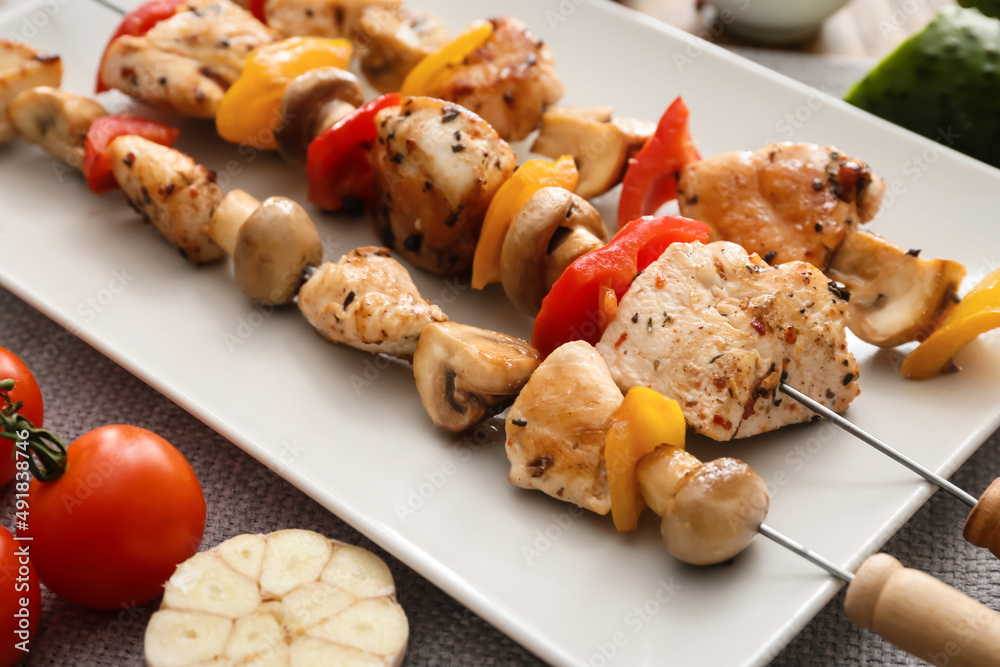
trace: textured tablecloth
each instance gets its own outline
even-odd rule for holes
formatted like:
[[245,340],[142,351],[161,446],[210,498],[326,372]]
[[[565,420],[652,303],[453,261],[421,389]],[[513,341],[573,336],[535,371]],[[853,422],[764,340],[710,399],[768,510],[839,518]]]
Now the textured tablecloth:
[[[99,425],[127,422],[155,430],[177,446],[190,461],[204,487],[208,510],[204,547],[212,546],[234,535],[247,532],[267,532],[288,527],[307,527],[339,539],[372,549],[387,560],[397,581],[400,599],[411,622],[411,636],[406,665],[535,665],[537,659],[243,452],[126,371],[0,287],[0,344],[18,353],[34,371],[46,398],[46,425],[69,440]],[[988,553],[968,546],[960,536],[965,509],[945,494],[937,494],[884,548],[906,565],[926,571],[995,608],[1000,608],[1000,562]],[[142,634],[149,615],[157,604],[118,613],[98,613],[59,600],[45,591],[39,631],[26,665],[142,665]],[[873,635],[853,627],[844,616],[842,592],[774,660],[773,665],[899,665],[920,664]],[[836,95],[864,71],[864,63],[745,50],[741,53]],[[1000,471],[1000,439],[995,434],[953,478],[961,486],[978,495]],[[3,489],[0,522],[11,526],[13,488]],[[0,188],[0,201],[15,195]],[[669,664],[669,651],[665,652],[663,664]]]

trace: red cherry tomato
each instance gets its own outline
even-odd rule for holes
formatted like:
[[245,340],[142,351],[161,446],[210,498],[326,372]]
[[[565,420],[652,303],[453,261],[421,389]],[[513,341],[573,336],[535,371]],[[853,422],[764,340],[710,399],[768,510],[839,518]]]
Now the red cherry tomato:
[[[44,410],[42,395],[33,374],[19,358],[10,351],[0,347],[0,380],[13,379],[15,383],[14,389],[6,393],[12,403],[23,402],[19,413],[40,428],[43,424]],[[15,470],[13,455],[14,441],[0,438],[0,486],[5,485],[14,478]],[[7,407],[7,402],[0,397],[0,411]]]
[[6,528],[0,527],[0,637],[0,665],[7,667],[15,664],[26,652],[30,646],[29,642],[35,631],[41,611],[40,590],[31,560],[32,546],[30,541],[16,541],[13,536]]
[[110,424],[82,435],[67,448],[66,470],[59,478],[49,482],[31,481],[29,491],[30,517],[27,530],[19,531],[32,538],[32,556],[40,581],[58,596],[88,607],[111,610],[143,604],[159,596],[176,566],[196,553],[203,537],[206,515],[204,496],[194,471],[180,452],[160,436],[139,427]]

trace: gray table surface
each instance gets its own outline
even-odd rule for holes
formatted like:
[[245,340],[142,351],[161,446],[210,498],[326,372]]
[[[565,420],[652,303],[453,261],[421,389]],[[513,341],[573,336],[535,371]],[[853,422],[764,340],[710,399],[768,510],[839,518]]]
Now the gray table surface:
[[[532,655],[263,466],[126,371],[0,287],[0,344],[18,353],[35,372],[46,400],[46,425],[70,439],[102,424],[132,423],[154,430],[173,442],[189,459],[204,487],[209,510],[204,548],[244,532],[267,532],[287,527],[308,527],[335,538],[371,548],[387,560],[397,580],[399,595],[411,621],[411,639],[406,665],[541,665]],[[1000,609],[1000,562],[984,551],[969,547],[960,536],[965,510],[950,498],[937,493],[883,549],[907,565],[930,573],[992,607]],[[143,627],[157,603],[117,613],[97,613],[62,601],[45,591],[40,629],[26,665],[141,665]],[[841,593],[773,659],[772,665],[908,665],[921,663],[893,648],[873,634],[853,627],[843,614]],[[837,95],[866,70],[865,62],[741,49],[741,53],[779,71]],[[953,478],[961,486],[978,495],[1000,470],[1000,439],[996,433]],[[12,524],[13,488],[0,491],[0,523]],[[11,196],[0,183],[0,199]]]

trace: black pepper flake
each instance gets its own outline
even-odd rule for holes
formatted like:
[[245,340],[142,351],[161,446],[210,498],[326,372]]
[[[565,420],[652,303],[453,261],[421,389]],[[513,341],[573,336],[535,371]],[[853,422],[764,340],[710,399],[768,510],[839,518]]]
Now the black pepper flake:
[[834,393],[831,389],[827,388],[825,392],[825,395],[827,399],[831,400],[835,398],[835,394]]
[[647,332],[652,332],[653,330],[653,320],[650,316],[647,322]]
[[462,151],[465,149],[465,145],[460,143],[458,143],[451,146],[451,149],[453,153],[457,153]]
[[387,141],[391,141],[395,138],[396,134],[396,130],[391,130],[386,136]]
[[917,257],[921,254],[921,249],[909,249],[906,254],[913,257]]
[[510,106],[513,106],[515,100],[512,91],[506,89],[503,94],[503,99],[506,104]]
[[773,261],[776,256],[777,252],[772,250],[766,253],[763,258],[765,262],[769,264]]
[[444,107],[442,110],[442,117],[441,122],[446,123],[450,122],[456,119],[459,115],[459,111],[452,107]]
[[460,141],[462,137],[462,134],[460,130],[456,130],[453,135],[456,141]]
[[854,380],[855,376],[853,373],[847,373],[844,377],[841,383],[845,386],[847,385]]
[[782,371],[780,378],[780,382],[785,382],[787,379],[788,375],[787,371]]
[[818,233],[821,233],[823,230],[823,225],[821,222],[817,222],[814,226],[814,230]]
[[305,15],[311,19],[314,15],[314,11],[310,8],[306,8],[305,11]]
[[423,237],[422,233],[415,233],[408,236],[404,239],[403,245],[406,250],[412,252],[419,252],[422,242]]
[[402,163],[403,159],[403,157],[402,153],[398,152],[396,152],[390,159],[390,161],[397,164]]
[[501,161],[498,159],[497,159],[494,164],[494,167],[497,169],[502,169]]
[[812,182],[812,189],[817,192],[822,190],[823,185],[821,179],[815,177]]
[[218,43],[218,47],[221,48],[228,48],[230,47],[230,43],[228,39],[221,39]]
[[124,156],[122,161],[127,167],[131,168],[135,161],[136,157],[134,153],[130,152]]
[[404,117],[408,117],[413,114],[411,109],[406,109],[403,114]]
[[424,193],[433,189],[433,184],[429,181],[425,181],[423,188]]
[[723,356],[723,354],[719,354],[715,356],[709,361],[710,364],[713,363]]
[[157,79],[159,85],[162,86],[166,86],[167,82],[167,78],[164,76],[162,76]]
[[633,323],[637,323],[638,319],[638,313],[636,313],[632,316],[631,321]]
[[343,309],[347,309],[349,305],[353,302],[357,294],[352,290],[347,295],[343,303]]
[[458,218],[464,209],[464,205],[460,205],[456,210],[449,213],[448,217],[444,220],[444,224],[449,227],[453,227],[457,222]]
[[658,370],[660,365],[661,361],[660,359],[655,359],[654,362],[653,366],[654,370]]
[[828,281],[828,282],[828,290],[836,296],[846,302],[850,300],[851,295],[845,284],[832,280]]
[[511,422],[512,425],[520,427],[524,427],[527,426],[527,420],[522,418],[517,418],[519,419],[512,419]]
[[167,198],[171,196],[175,189],[175,183],[170,183],[166,186],[160,186],[158,189],[158,194],[162,197]]

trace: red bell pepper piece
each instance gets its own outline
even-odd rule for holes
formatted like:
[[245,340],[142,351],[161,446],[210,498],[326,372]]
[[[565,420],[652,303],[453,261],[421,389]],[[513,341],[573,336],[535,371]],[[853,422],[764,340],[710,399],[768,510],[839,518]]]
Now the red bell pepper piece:
[[335,211],[344,206],[347,197],[363,202],[371,201],[374,197],[374,171],[367,159],[367,151],[371,149],[377,137],[374,119],[377,112],[386,107],[398,105],[401,97],[399,93],[391,93],[374,99],[358,108],[319,135],[310,143],[307,156],[308,200],[324,210]]
[[[608,244],[576,259],[557,280],[546,297],[535,320],[532,335],[532,343],[544,357],[566,342],[581,340],[594,344],[598,342],[620,300],[639,273],[644,270],[674,242],[708,242],[710,228],[703,223],[677,216],[646,216],[630,222],[621,228]],[[612,294],[615,301],[609,304]]]
[[176,12],[177,7],[186,0],[153,0],[145,3],[126,15],[109,41],[103,53],[98,70],[95,93],[100,93],[110,89],[102,80],[101,75],[108,50],[113,42],[118,38],[125,35],[134,36],[143,36],[156,24],[173,16]]
[[123,115],[111,115],[98,118],[90,125],[86,137],[83,170],[89,190],[101,194],[120,187],[112,171],[109,147],[113,140],[119,136],[136,135],[166,146],[172,146],[179,134],[179,130],[142,117]]
[[247,7],[247,10],[262,23],[267,24],[266,17],[265,6],[266,0],[249,0]]
[[654,214],[659,207],[677,197],[677,176],[683,166],[701,159],[688,127],[689,111],[682,99],[678,96],[660,119],[655,133],[629,163],[623,181],[618,213],[619,227],[642,216]]

